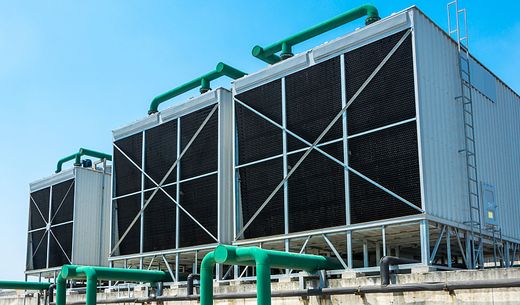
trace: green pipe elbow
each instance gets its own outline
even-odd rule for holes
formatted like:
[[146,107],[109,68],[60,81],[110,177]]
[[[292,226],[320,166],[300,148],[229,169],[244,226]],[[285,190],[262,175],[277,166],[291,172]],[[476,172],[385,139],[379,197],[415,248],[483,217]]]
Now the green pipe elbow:
[[57,164],[55,173],[58,173],[62,171],[63,164],[71,160],[75,160],[74,166],[80,166],[81,164],[81,157],[84,156],[89,156],[101,159],[105,159],[109,161],[112,161],[112,157],[111,155],[84,148],[80,148],[78,152],[63,158],[58,161]]
[[[294,35],[263,48],[257,45],[252,49],[252,55],[260,59],[269,64],[273,64],[292,56],[292,46],[331,30],[352,21],[367,15],[365,22],[366,26],[380,19],[378,11],[376,7],[370,4],[366,4],[348,11],[333,18],[309,28]],[[274,53],[281,52],[282,55],[278,56]]]
[[226,76],[233,79],[237,79],[246,75],[246,73],[239,70],[224,63],[219,62],[214,70],[189,82],[186,83],[155,97],[152,101],[147,114],[151,115],[158,112],[158,106],[162,103],[184,93],[196,88],[200,86],[200,92],[202,93],[207,92],[210,88],[210,82],[222,76]]

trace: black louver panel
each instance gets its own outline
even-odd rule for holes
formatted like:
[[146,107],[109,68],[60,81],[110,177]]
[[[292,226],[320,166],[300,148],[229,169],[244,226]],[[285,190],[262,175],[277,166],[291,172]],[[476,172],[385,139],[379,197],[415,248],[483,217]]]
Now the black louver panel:
[[[351,105],[348,109],[347,122],[349,135],[354,134],[404,120],[415,116],[414,80],[411,41],[411,36],[408,36],[402,44],[378,73]],[[403,31],[354,50],[345,54],[347,99],[351,98],[403,35],[405,31]]]
[[[217,170],[218,128],[218,110],[212,114],[209,120],[190,146],[181,160],[181,179],[189,178],[212,172]],[[181,118],[181,152],[185,148],[196,132],[215,106],[216,105],[212,105],[189,114]]]
[[[304,160],[294,173],[288,180],[289,224],[289,228],[290,232],[295,232],[344,225],[345,225],[345,196],[344,171],[342,166],[328,158],[319,152],[313,151]],[[342,156],[343,152],[343,142],[328,145],[321,148],[332,156]],[[289,156],[288,159],[289,168],[295,165],[304,153],[297,153]]]
[[71,179],[52,186],[52,190],[51,223],[56,224],[74,220],[73,219],[74,199],[74,179]]
[[[419,207],[421,203],[416,126],[413,122],[354,138],[349,141],[349,165],[354,169]],[[351,173],[350,178],[351,217],[352,223],[356,223],[383,219],[420,213],[419,212],[368,182]]]
[[72,251],[72,237],[73,227],[72,223],[56,226],[51,228],[52,233],[50,237],[49,250],[49,268],[61,266],[65,264],[70,264],[71,255]]
[[[130,196],[114,200],[114,206],[116,210],[117,219],[116,222],[118,234],[114,241],[114,245],[122,236],[129,226],[135,217],[139,212],[141,208],[141,194]],[[119,245],[119,253],[120,255],[139,253],[140,251],[140,226],[139,221],[130,229],[128,234]]]
[[30,212],[29,230],[32,230],[45,227],[48,220],[49,207],[50,193],[50,187],[30,193],[29,214]]
[[[180,186],[181,204],[197,221],[215,236],[217,236],[217,174],[181,183]],[[179,228],[180,238],[180,247],[184,247],[207,244],[217,242],[188,216],[185,212],[180,211],[180,224]]]
[[[341,93],[341,71],[339,58],[337,57],[293,74],[286,77],[286,100],[287,128],[312,144],[329,124],[342,108]],[[319,143],[321,143],[340,138],[342,135],[342,125],[340,119]],[[307,146],[298,139],[288,138],[288,150],[291,151]]]
[[[141,190],[141,184],[140,171],[116,148],[114,148],[114,161],[115,173],[114,177],[115,197],[139,191]],[[142,160],[142,134],[140,133],[116,141],[115,143],[131,160],[139,166],[141,166]]]
[[[144,212],[144,225],[143,248],[144,252],[163,250],[175,248],[176,207],[175,203],[162,191],[160,189],[151,200]],[[176,186],[168,186],[163,188],[172,198],[176,199]],[[149,199],[153,191],[148,191],[145,195],[145,202]]]
[[[283,177],[283,166],[282,157],[272,160],[245,167],[239,169],[240,192],[241,196],[239,204],[243,215],[243,224],[245,225],[262,204],[281,181]],[[244,234],[245,239],[284,233],[283,187],[272,199],[246,230]]]
[[[244,164],[253,161],[277,155],[282,153],[282,133],[280,129],[238,103],[235,103],[236,107],[236,124],[238,140],[238,158],[239,164]],[[259,112],[281,125],[281,81],[277,80],[238,95],[237,98],[244,103]]]
[[[177,158],[177,120],[173,120],[162,124],[156,127],[150,129],[145,132],[146,145],[145,146],[145,172],[158,184],[160,183]],[[171,183],[176,181],[176,171],[174,170],[168,177],[165,182],[166,184]],[[145,179],[145,188],[148,189],[156,186],[147,176]],[[140,179],[140,175],[134,177],[134,179]]]
[[[31,257],[26,261],[29,263],[26,270],[33,270],[42,269],[46,268],[47,252],[47,245],[48,243],[46,230],[39,230],[28,234],[28,251],[27,255]],[[30,262],[32,261],[32,267]]]

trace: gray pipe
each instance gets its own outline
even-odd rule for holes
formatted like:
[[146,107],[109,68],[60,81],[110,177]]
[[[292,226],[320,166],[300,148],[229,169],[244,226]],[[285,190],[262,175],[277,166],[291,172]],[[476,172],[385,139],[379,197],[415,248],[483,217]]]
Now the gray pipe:
[[[411,292],[424,291],[450,291],[462,289],[512,288],[513,287],[520,287],[520,278],[518,279],[502,279],[488,280],[466,281],[442,282],[421,283],[381,286],[375,285],[331,288],[281,291],[272,291],[272,298],[285,297],[300,297],[319,296],[342,295],[356,294],[379,293]],[[141,298],[126,298],[98,300],[97,304],[134,303],[141,303],[175,301],[184,301],[199,300],[199,295],[193,295],[189,296],[168,296]],[[238,293],[215,294],[213,299],[249,299],[257,297],[256,292],[242,292]],[[67,302],[67,305],[85,305],[84,301]],[[52,305],[56,303],[50,303]]]
[[386,286],[390,284],[390,265],[405,264],[417,263],[417,261],[415,260],[405,258],[401,258],[392,256],[385,256],[381,258],[380,263],[380,271],[381,285]]
[[200,274],[196,274],[190,273],[187,278],[187,295],[190,296],[194,294],[194,281],[195,279],[200,280]]

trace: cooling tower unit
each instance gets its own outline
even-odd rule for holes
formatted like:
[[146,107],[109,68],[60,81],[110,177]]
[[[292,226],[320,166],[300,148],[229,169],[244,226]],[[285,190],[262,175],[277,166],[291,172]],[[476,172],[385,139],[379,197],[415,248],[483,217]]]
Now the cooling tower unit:
[[[235,245],[250,245],[297,252],[327,253],[342,260],[345,268],[377,269],[378,260],[384,255],[399,255],[417,260],[418,264],[467,267],[482,266],[493,258],[493,252],[510,257],[520,238],[517,221],[520,216],[520,145],[516,135],[520,132],[520,97],[469,54],[419,10],[412,7],[354,31],[337,39],[269,66],[234,82],[235,136]],[[297,34],[287,40],[297,40]],[[471,81],[464,77],[471,74]]]
[[114,131],[114,164],[112,214],[112,234],[111,260],[116,264],[124,259],[127,266],[135,264],[155,266],[164,270],[180,270],[176,274],[196,268],[198,251],[208,251],[218,243],[229,243],[232,237],[231,202],[231,177],[232,167],[230,150],[232,143],[231,93],[224,89],[217,89],[183,102],[177,102],[173,106],[120,129]]
[[[106,163],[95,163],[90,167],[75,166],[30,184],[29,221],[26,274],[31,275],[39,274],[48,277],[55,276],[63,264],[107,266],[109,236],[110,196],[110,167],[104,165]],[[89,160],[84,160],[83,164],[90,165]]]

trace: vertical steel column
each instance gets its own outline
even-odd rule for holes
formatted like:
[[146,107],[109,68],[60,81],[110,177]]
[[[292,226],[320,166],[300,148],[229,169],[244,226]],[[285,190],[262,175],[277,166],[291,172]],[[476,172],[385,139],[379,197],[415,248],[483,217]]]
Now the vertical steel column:
[[387,252],[386,237],[386,230],[384,225],[381,226],[382,239],[383,255],[383,256],[387,256]]
[[[287,128],[286,100],[286,96],[285,77],[281,78],[281,91],[282,103],[281,107],[282,115],[282,128],[283,126],[282,134],[282,138],[283,152],[282,150],[283,158],[283,177],[286,177],[288,173],[288,162],[287,151],[288,153],[287,144],[287,133],[285,129]],[[289,234],[289,224],[288,187],[288,181],[286,181],[283,187],[284,209],[284,234]],[[289,252],[290,249],[289,240],[285,238],[284,243],[285,251]],[[287,274],[291,270],[285,269]]]
[[469,269],[472,269],[474,265],[474,258],[472,252],[472,241],[473,235],[467,231],[464,233],[465,237],[466,257],[467,261],[466,259],[467,268]]
[[[288,172],[288,159],[287,154],[288,150],[287,145],[287,133],[285,129],[287,128],[286,100],[285,77],[281,78],[282,115],[282,127],[284,128],[282,131],[282,138],[283,170],[283,177],[286,177]],[[289,234],[289,223],[288,186],[288,181],[286,181],[283,186],[284,208],[284,234]],[[284,248],[286,252],[290,251],[289,239],[284,239]],[[285,269],[285,273],[288,274],[292,271],[289,269]]]
[[378,266],[380,265],[381,255],[381,246],[379,241],[377,242],[376,243],[376,265]]
[[[145,200],[144,192],[145,188],[145,177],[144,173],[146,170],[146,164],[145,160],[146,154],[145,155],[146,147],[146,132],[142,130],[142,140],[141,169],[142,167],[141,176],[141,204],[140,209],[142,210],[144,206]],[[144,211],[140,216],[140,254],[144,253],[143,252],[144,246]],[[143,260],[142,256],[139,260],[140,268],[141,269],[143,269]]]
[[[344,167],[344,181],[345,203],[345,221],[346,225],[351,225],[350,210],[349,180],[349,173],[348,169]],[[340,62],[341,100],[341,104],[343,109],[346,105],[347,101],[346,90],[346,82],[345,61],[345,57],[343,53],[340,57]],[[342,119],[343,149],[343,163],[348,165],[348,142],[347,119],[347,111],[343,112]],[[353,268],[352,255],[352,232],[348,230],[347,235],[347,264],[349,268]]]
[[47,250],[46,264],[46,268],[50,268],[49,267],[50,245],[51,225],[50,221],[52,217],[51,210],[52,212],[52,203],[53,185],[51,185],[49,191],[50,192],[49,197],[49,202],[48,215],[46,233],[47,231],[47,247],[46,252]]
[[451,229],[448,225],[447,227],[446,235],[447,257],[447,264],[448,268],[450,268],[452,267],[451,246]]
[[420,221],[420,229],[421,251],[421,263],[425,265],[429,265],[430,250],[429,233],[429,227],[428,220],[425,219]]
[[363,241],[363,265],[366,269],[368,267],[369,263],[368,243],[366,239],[365,238]]
[[[176,221],[175,232],[175,249],[177,250],[179,249],[180,229],[180,224],[179,226],[180,218],[180,214],[179,216],[180,211],[179,204],[181,204],[180,197],[180,173],[181,165],[182,161],[179,159],[181,151],[181,122],[180,117],[177,120],[177,133],[176,138],[177,136],[176,160],[179,160],[176,166],[176,200],[178,204],[176,204],[176,212],[175,217]],[[180,261],[178,252],[175,256],[175,282],[179,282],[179,263]]]

